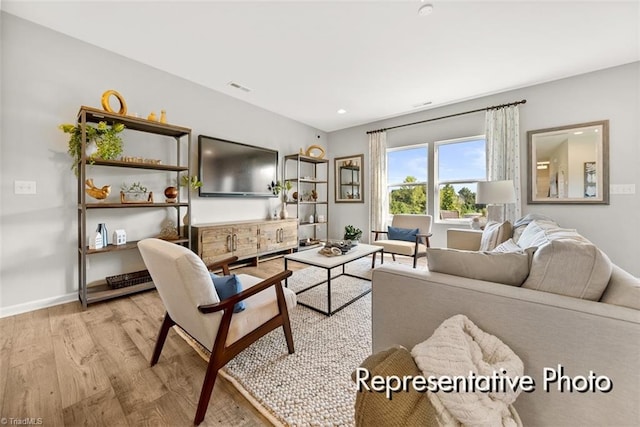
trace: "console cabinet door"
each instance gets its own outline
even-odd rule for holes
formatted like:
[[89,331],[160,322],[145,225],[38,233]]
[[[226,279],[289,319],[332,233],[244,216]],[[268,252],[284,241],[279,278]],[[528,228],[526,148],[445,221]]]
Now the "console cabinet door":
[[234,227],[232,239],[233,245],[233,255],[241,259],[249,257],[257,256],[258,236],[258,227],[255,223],[251,225],[243,225]]
[[298,235],[297,230],[298,226],[296,221],[289,221],[281,224],[281,235],[279,248],[283,249],[298,247]]
[[199,254],[205,263],[212,263],[229,257],[233,255],[233,244],[232,240],[234,231],[234,228],[230,226],[216,226],[212,227],[208,227],[201,231],[199,242]]
[[259,253],[266,253],[277,250],[280,245],[280,236],[282,223],[278,222],[272,223],[264,223],[260,225],[260,242]]

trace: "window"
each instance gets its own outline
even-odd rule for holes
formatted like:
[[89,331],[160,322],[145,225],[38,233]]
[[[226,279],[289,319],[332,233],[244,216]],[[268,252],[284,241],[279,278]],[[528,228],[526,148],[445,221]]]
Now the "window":
[[447,141],[440,141],[435,143],[436,174],[434,178],[436,185],[436,192],[435,196],[438,201],[438,209],[435,216],[441,220],[451,220],[461,218],[471,218],[475,216],[481,216],[485,206],[476,204],[475,200],[477,187],[477,181],[486,181],[486,143],[484,135]]
[[389,211],[390,215],[403,213],[412,214],[426,214],[427,210],[428,144],[421,144],[412,146],[387,150],[387,185],[389,197]]

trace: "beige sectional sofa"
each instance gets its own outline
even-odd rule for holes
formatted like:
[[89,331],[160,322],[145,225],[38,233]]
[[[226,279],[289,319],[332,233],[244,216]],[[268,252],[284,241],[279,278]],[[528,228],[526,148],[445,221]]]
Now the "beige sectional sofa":
[[[469,252],[488,242],[484,235],[470,230],[448,230],[448,245],[454,249],[433,249],[428,257],[430,269],[447,272],[417,270],[395,265],[381,266],[373,271],[372,297],[373,353],[397,344],[409,349],[428,338],[444,320],[457,314],[463,314],[483,330],[497,336],[523,360],[526,374],[535,380],[535,391],[518,395],[515,406],[525,426],[625,426],[640,425],[640,281],[612,263],[601,251],[574,230],[567,230],[547,221],[534,220],[509,232],[513,239],[502,244],[529,260],[523,265],[529,270],[522,275],[522,259],[515,260],[506,274],[497,267],[505,256],[493,251]],[[610,391],[600,391],[606,383],[605,375],[613,385]],[[534,242],[534,248],[517,247],[519,242],[524,246]],[[553,381],[553,375],[562,376],[562,381]],[[495,281],[495,277],[509,280]],[[586,387],[590,391],[578,392]]]

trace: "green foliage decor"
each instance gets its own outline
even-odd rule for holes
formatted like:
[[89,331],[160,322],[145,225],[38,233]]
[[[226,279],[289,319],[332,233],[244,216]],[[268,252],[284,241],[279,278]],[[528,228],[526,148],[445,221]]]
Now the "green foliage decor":
[[352,225],[347,225],[346,227],[345,225],[344,239],[351,240],[359,240],[362,235],[362,230]]
[[181,177],[181,181],[180,185],[184,187],[188,186],[189,187],[193,190],[199,188],[204,184],[200,181],[199,181],[196,175],[191,176],[187,175],[184,175]]
[[[115,123],[110,127],[107,122],[101,121],[94,127],[90,125],[86,124],[86,144],[95,143],[98,150],[88,158],[89,163],[93,164],[96,159],[110,160],[119,157],[123,150],[123,144],[122,140],[118,134],[124,130],[124,124],[119,123]],[[78,173],[78,166],[82,157],[82,129],[80,125],[66,124],[61,124],[59,127],[63,132],[71,135],[68,142],[68,154],[72,157],[73,161],[71,168],[77,177]]]

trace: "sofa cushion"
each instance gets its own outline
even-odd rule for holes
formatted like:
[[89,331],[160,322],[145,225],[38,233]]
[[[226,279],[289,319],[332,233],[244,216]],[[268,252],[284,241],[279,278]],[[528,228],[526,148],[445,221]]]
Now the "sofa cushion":
[[441,248],[427,248],[427,258],[429,271],[449,274],[469,278],[494,282],[514,286],[520,286],[525,280],[529,272],[530,258],[533,249],[517,252],[508,253],[492,252],[480,252]]
[[486,224],[482,236],[479,251],[490,251],[511,237],[512,229],[510,221],[499,222],[491,221]]
[[[596,301],[600,299],[609,281],[612,269],[612,265],[608,257],[594,245],[586,240],[582,241],[575,238],[556,238],[538,247],[534,254],[528,278],[523,284],[525,288]],[[519,242],[525,238],[524,232]]]
[[612,267],[612,272],[610,280],[600,300],[602,302],[635,309],[640,310],[640,279],[633,276],[614,264]]

